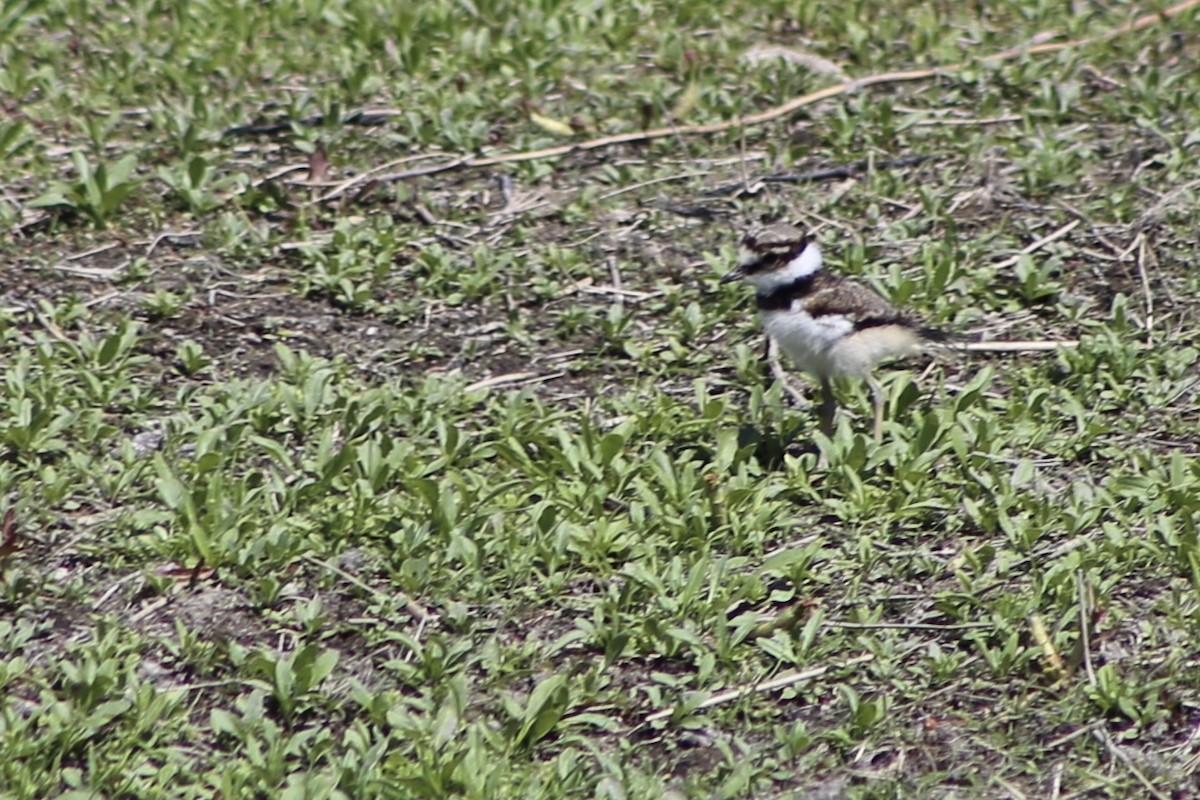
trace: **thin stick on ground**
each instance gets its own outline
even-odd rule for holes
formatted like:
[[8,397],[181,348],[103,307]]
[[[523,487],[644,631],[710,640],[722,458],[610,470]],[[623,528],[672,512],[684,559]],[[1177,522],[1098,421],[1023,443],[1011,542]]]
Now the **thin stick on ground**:
[[952,345],[952,347],[971,352],[1039,352],[1052,351],[1062,348],[1073,348],[1079,345],[1078,340],[1029,340],[1025,341],[989,341],[969,342]]
[[694,171],[675,175],[666,176],[644,181],[610,191],[599,196],[597,199],[601,201],[644,188],[667,182],[671,182],[707,176],[709,172],[701,171]]
[[[479,157],[447,155],[447,160],[433,166],[374,176],[376,183],[391,183],[461,169],[472,169],[551,158],[662,138],[711,134],[759,125],[785,117],[800,109],[822,101],[877,86],[926,80],[958,71],[970,65],[956,62],[947,66],[887,72],[846,81],[806,94],[764,111],[734,119],[698,125],[682,126],[677,125],[624,133],[534,150]],[[999,62],[1012,60],[1021,56],[1047,54],[1106,40],[1162,23],[1200,5],[1200,0],[1186,0],[1159,12],[1144,15],[1127,24],[1095,36],[1054,43],[1017,46],[986,57],[984,61]],[[336,189],[321,196],[316,202],[327,202],[343,195],[347,187]]]
[[1089,588],[1083,570],[1078,570],[1075,575],[1077,592],[1079,601],[1080,633],[1080,651],[1081,659],[1089,684],[1094,687],[1098,684],[1090,652],[1091,644],[1090,630],[1092,615],[1092,594]]
[[619,267],[619,263],[615,257],[608,257],[607,264],[610,274],[611,286],[613,290],[614,296],[613,304],[620,308],[624,307],[624,295],[623,281]]
[[301,557],[307,561],[338,576],[380,600],[386,602],[391,602],[398,598],[401,599],[407,611],[423,625],[429,622],[438,620],[438,616],[404,595],[399,593],[386,592],[375,589],[347,571],[333,564],[311,555],[306,554]]
[[923,119],[914,123],[914,127],[929,127],[942,126],[946,127],[969,126],[984,126],[1017,123],[1024,118],[1016,114],[989,118],[945,118]]
[[547,374],[541,374],[534,372],[520,372],[504,374],[482,379],[464,387],[463,392],[468,394],[478,391],[502,386],[511,387],[551,381],[564,376],[566,373],[560,371]]
[[[754,694],[768,692],[811,679],[820,677],[833,669],[844,668],[868,662],[874,659],[874,654],[866,654],[849,659],[839,664],[830,664],[799,671],[793,671],[756,685],[741,687],[716,694],[693,708],[697,711],[741,699]],[[649,714],[645,719],[643,725],[668,718],[674,713],[675,708],[667,708]]]
[[951,632],[982,629],[994,629],[996,625],[990,622],[974,622],[951,624],[919,623],[859,623],[828,620],[822,622],[822,627],[851,630],[892,630],[934,632]]
[[1169,796],[1158,789],[1146,776],[1119,744],[1114,741],[1105,729],[1101,728],[1093,731],[1093,736],[1106,747],[1109,752],[1128,769],[1131,774],[1137,779],[1156,800],[1170,800]]
[[1077,219],[1070,222],[1044,237],[1040,238],[1021,250],[1019,254],[994,265],[998,269],[1002,269],[1016,265],[1019,261],[1021,256],[1030,254],[1061,238],[1081,224],[1081,220]]
[[1097,720],[1057,738],[1047,743],[1043,749],[1047,752],[1055,750],[1067,744],[1076,739],[1091,734],[1097,729],[1104,726],[1105,720]]
[[1154,311],[1153,295],[1146,267],[1146,262],[1150,256],[1147,238],[1144,233],[1138,233],[1140,241],[1137,251],[1136,263],[1143,293],[1145,312],[1145,324],[1147,345],[1153,345],[1154,341],[1153,329],[1155,320]]

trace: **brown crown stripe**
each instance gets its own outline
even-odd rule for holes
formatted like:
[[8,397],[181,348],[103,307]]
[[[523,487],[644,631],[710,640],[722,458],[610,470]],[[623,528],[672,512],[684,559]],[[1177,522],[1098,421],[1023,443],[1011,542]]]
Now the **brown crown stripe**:
[[809,242],[808,237],[795,227],[784,224],[776,224],[747,235],[743,240],[743,244],[757,252],[768,249],[781,248],[791,249],[797,247],[801,249]]
[[796,252],[801,251],[808,245],[809,241],[807,237],[802,237],[795,239],[765,241],[752,237],[747,237],[743,240],[742,244],[757,253],[778,252]]
[[760,257],[756,262],[743,267],[744,272],[752,274],[782,267],[798,256],[806,249],[808,242],[806,236],[798,239],[770,241],[762,241],[752,236],[747,236],[741,244]]

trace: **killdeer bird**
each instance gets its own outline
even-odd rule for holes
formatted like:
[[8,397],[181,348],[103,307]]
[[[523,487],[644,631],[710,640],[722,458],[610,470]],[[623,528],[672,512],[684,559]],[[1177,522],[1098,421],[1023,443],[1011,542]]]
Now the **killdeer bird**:
[[819,379],[823,397],[819,409],[821,430],[832,436],[837,405],[832,386],[832,378],[845,377],[865,380],[871,390],[874,408],[874,433],[877,443],[882,437],[884,402],[882,387],[871,371],[880,361],[919,353],[925,341],[945,341],[949,336],[936,329],[925,327],[865,286],[823,270],[821,251],[815,242],[791,225],[777,224],[743,238],[735,268],[722,279],[722,283],[744,280],[755,286],[757,305],[766,333],[799,368]]

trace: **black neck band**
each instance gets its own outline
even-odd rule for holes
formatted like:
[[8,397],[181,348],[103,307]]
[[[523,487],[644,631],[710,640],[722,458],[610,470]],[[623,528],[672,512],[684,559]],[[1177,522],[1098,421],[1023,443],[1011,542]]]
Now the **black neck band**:
[[756,296],[757,306],[760,311],[772,311],[789,309],[793,301],[809,293],[817,276],[815,272],[774,287],[768,291],[759,291]]

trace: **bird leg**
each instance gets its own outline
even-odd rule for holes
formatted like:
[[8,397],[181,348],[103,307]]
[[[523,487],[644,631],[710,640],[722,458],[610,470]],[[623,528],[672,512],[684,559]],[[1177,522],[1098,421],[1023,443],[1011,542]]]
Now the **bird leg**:
[[882,385],[874,376],[868,376],[866,380],[871,391],[874,409],[874,436],[876,444],[882,443],[883,420],[884,416],[884,398]]
[[766,358],[769,363],[771,372],[774,377],[782,386],[798,407],[806,404],[806,399],[801,391],[797,389],[792,379],[784,369],[780,359],[779,349],[774,339],[768,337],[768,342],[766,354]]
[[820,430],[827,436],[832,437],[834,432],[834,423],[837,407],[837,403],[829,377],[821,377],[822,400],[818,408],[820,424]]

